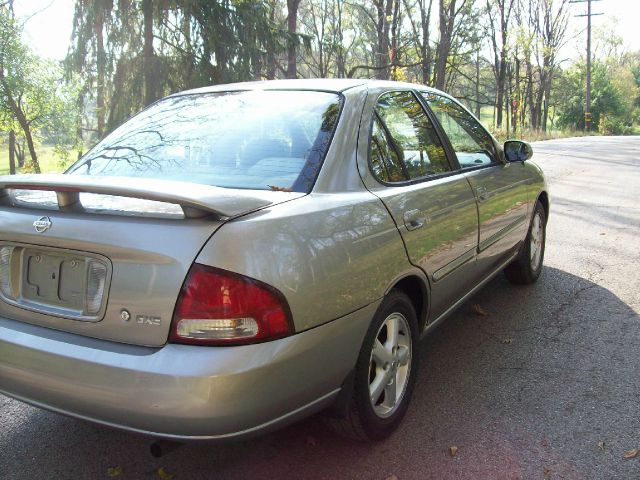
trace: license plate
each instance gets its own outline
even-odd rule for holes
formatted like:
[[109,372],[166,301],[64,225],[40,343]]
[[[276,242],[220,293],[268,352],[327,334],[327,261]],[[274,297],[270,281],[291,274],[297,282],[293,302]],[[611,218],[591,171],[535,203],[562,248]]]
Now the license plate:
[[1,255],[0,268],[0,297],[6,302],[27,309],[47,314],[88,321],[99,321],[104,314],[111,273],[110,263],[106,258],[93,254],[85,254],[81,252],[44,247],[35,247],[26,245],[1,243],[0,248]]
[[84,258],[73,255],[54,255],[36,250],[27,249],[24,253],[23,260],[26,272],[23,276],[22,295],[26,300],[43,304],[61,307],[71,310],[82,311],[84,299],[86,271]]

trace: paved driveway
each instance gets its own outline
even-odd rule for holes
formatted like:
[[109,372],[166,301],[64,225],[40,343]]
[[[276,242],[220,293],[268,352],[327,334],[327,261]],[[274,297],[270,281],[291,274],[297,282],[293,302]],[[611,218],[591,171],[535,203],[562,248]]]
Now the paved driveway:
[[[363,445],[333,436],[317,416],[287,429],[256,440],[227,445],[190,444],[156,460],[149,455],[147,438],[106,429],[33,408],[0,396],[0,479],[109,479],[109,473],[128,479],[159,479],[158,468],[177,479],[343,478],[386,479],[394,475],[399,479],[559,478],[640,479],[640,457],[624,459],[625,451],[640,447],[640,180],[640,138],[591,138],[536,142],[534,159],[546,170],[551,186],[552,202],[545,270],[537,286],[513,287],[500,275],[464,306],[421,345],[422,367],[411,407],[401,429],[387,442]],[[473,310],[476,303],[488,314],[482,317]],[[450,446],[457,446],[456,457],[450,455]]]

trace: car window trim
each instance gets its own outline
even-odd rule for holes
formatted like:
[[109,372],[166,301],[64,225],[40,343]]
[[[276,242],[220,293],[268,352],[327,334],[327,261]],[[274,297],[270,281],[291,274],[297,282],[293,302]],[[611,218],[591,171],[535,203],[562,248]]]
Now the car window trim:
[[[433,123],[433,119],[426,110],[421,95],[417,95],[415,89],[395,89],[381,92],[376,98],[371,123],[369,127],[368,142],[368,156],[367,161],[370,173],[376,181],[382,185],[389,187],[407,186],[460,174],[460,169],[458,163],[453,164],[449,155],[446,144],[442,142],[442,139],[437,129],[439,124]],[[441,142],[441,145],[445,151],[445,156],[449,165],[452,170],[445,172],[418,177],[411,179],[407,172],[403,157],[399,155],[393,138],[390,134],[384,121],[378,114],[376,107],[381,96],[393,92],[411,92],[423,109],[424,113],[433,124],[436,131],[436,135]],[[407,180],[400,182],[387,182],[377,177],[373,171],[373,165],[371,159],[371,152],[373,125],[376,118],[378,118],[385,131],[391,138],[392,145],[401,163],[406,176]]]
[[[439,92],[433,92],[426,90],[416,90],[423,104],[432,114],[436,122],[446,139],[448,145],[459,170],[466,172],[497,166],[505,164],[501,159],[501,151],[497,142],[493,136],[470,111],[454,98]],[[461,108],[475,120],[479,124],[481,128],[490,138],[496,154],[491,154],[490,157],[492,159],[491,163],[484,165],[477,165],[464,167],[460,164],[454,149],[446,133],[428,103],[422,94],[423,92],[429,94],[433,94],[452,101]]]

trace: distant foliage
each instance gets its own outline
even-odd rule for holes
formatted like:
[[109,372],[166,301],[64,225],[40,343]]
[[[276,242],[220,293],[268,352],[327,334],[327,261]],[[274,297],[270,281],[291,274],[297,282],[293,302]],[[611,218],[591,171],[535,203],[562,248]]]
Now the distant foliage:
[[[638,86],[629,70],[615,64],[607,64],[601,61],[593,61],[592,66],[592,80],[591,105],[592,129],[606,135],[621,135],[631,133],[634,120],[635,106],[640,96]],[[559,106],[558,125],[562,128],[584,129],[585,121],[585,94],[586,71],[584,63],[580,62],[575,64],[564,73],[559,90],[564,97]]]
[[0,7],[0,128],[5,131],[14,131],[20,145],[23,141],[31,159],[26,166],[27,171],[39,172],[40,168],[35,147],[37,141],[46,138],[60,147],[75,144],[77,137],[75,127],[79,113],[76,104],[78,93],[73,79],[63,83],[63,73],[61,67],[53,62],[44,60],[36,56],[24,42],[21,37],[21,26],[13,17],[8,8]]
[[68,72],[76,74],[82,79],[86,102],[95,102],[97,121],[95,128],[98,137],[112,129],[128,117],[154,100],[173,92],[201,86],[262,78],[270,68],[270,58],[283,53],[289,44],[305,44],[305,38],[299,34],[290,35],[283,24],[277,20],[276,4],[265,0],[233,0],[153,1],[77,0],[74,18],[73,44],[66,62]]

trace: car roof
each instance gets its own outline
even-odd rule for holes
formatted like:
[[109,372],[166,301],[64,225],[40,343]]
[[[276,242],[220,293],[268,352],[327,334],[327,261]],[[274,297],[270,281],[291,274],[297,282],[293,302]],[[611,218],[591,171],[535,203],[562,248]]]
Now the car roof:
[[201,93],[207,93],[227,91],[258,90],[311,90],[341,92],[358,87],[414,88],[437,92],[438,90],[418,84],[381,80],[338,78],[325,79],[317,78],[312,79],[289,79],[256,81],[222,84],[203,87],[179,92],[173,95],[179,95]]

